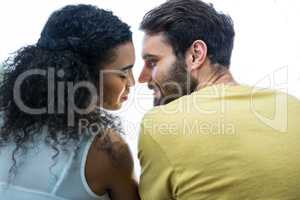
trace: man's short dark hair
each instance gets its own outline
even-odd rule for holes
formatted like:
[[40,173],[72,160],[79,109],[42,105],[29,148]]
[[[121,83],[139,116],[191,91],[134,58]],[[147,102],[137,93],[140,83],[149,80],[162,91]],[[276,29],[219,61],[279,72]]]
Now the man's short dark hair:
[[168,1],[148,12],[144,17],[141,23],[140,28],[148,34],[153,35],[151,34],[163,33],[172,47],[176,56],[184,56],[187,50],[195,40],[203,40],[206,44],[208,48],[208,55],[212,64],[218,63],[229,68],[235,33],[233,26],[233,22],[230,16],[217,12],[212,4],[208,4],[199,0],[168,0]]

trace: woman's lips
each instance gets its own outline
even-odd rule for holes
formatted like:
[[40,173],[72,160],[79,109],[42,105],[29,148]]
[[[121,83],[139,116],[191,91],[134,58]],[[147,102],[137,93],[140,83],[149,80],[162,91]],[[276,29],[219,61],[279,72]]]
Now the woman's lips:
[[124,101],[128,100],[128,96],[123,96],[121,99]]

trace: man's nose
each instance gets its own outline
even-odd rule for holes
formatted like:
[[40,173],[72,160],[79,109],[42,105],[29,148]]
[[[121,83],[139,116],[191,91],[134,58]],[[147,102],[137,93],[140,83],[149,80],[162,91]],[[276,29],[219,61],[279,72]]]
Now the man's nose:
[[152,69],[145,67],[144,66],[141,73],[140,73],[138,81],[141,83],[150,82],[152,79]]

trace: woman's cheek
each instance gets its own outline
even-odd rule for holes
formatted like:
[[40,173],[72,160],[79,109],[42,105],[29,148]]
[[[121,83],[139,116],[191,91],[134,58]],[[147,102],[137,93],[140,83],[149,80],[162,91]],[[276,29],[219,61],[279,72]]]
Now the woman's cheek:
[[123,95],[126,90],[126,82],[118,77],[111,77],[110,79],[105,81],[103,95],[105,99],[104,100],[108,106],[111,106],[111,108],[116,109],[117,109],[121,106],[122,100]]
[[118,97],[118,101],[121,102],[122,95],[123,95],[126,89],[126,88],[125,84],[122,84],[121,88],[122,87],[119,93]]
[[102,93],[103,91],[103,102],[105,103],[109,106],[113,106],[115,104],[116,98],[116,85],[114,84],[115,80],[112,78],[106,78],[105,80],[104,78],[103,88]]

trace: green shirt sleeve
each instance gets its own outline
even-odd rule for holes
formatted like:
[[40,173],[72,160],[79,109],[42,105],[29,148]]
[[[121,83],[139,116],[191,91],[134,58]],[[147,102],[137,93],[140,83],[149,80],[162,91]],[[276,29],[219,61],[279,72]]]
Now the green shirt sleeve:
[[140,183],[139,188],[140,194],[143,200],[169,200],[174,199],[174,186],[173,188],[174,171],[172,166],[165,153],[161,147],[148,132],[151,130],[146,130],[142,124],[140,135],[138,148],[139,148],[138,156],[140,161],[141,167],[141,172]]

